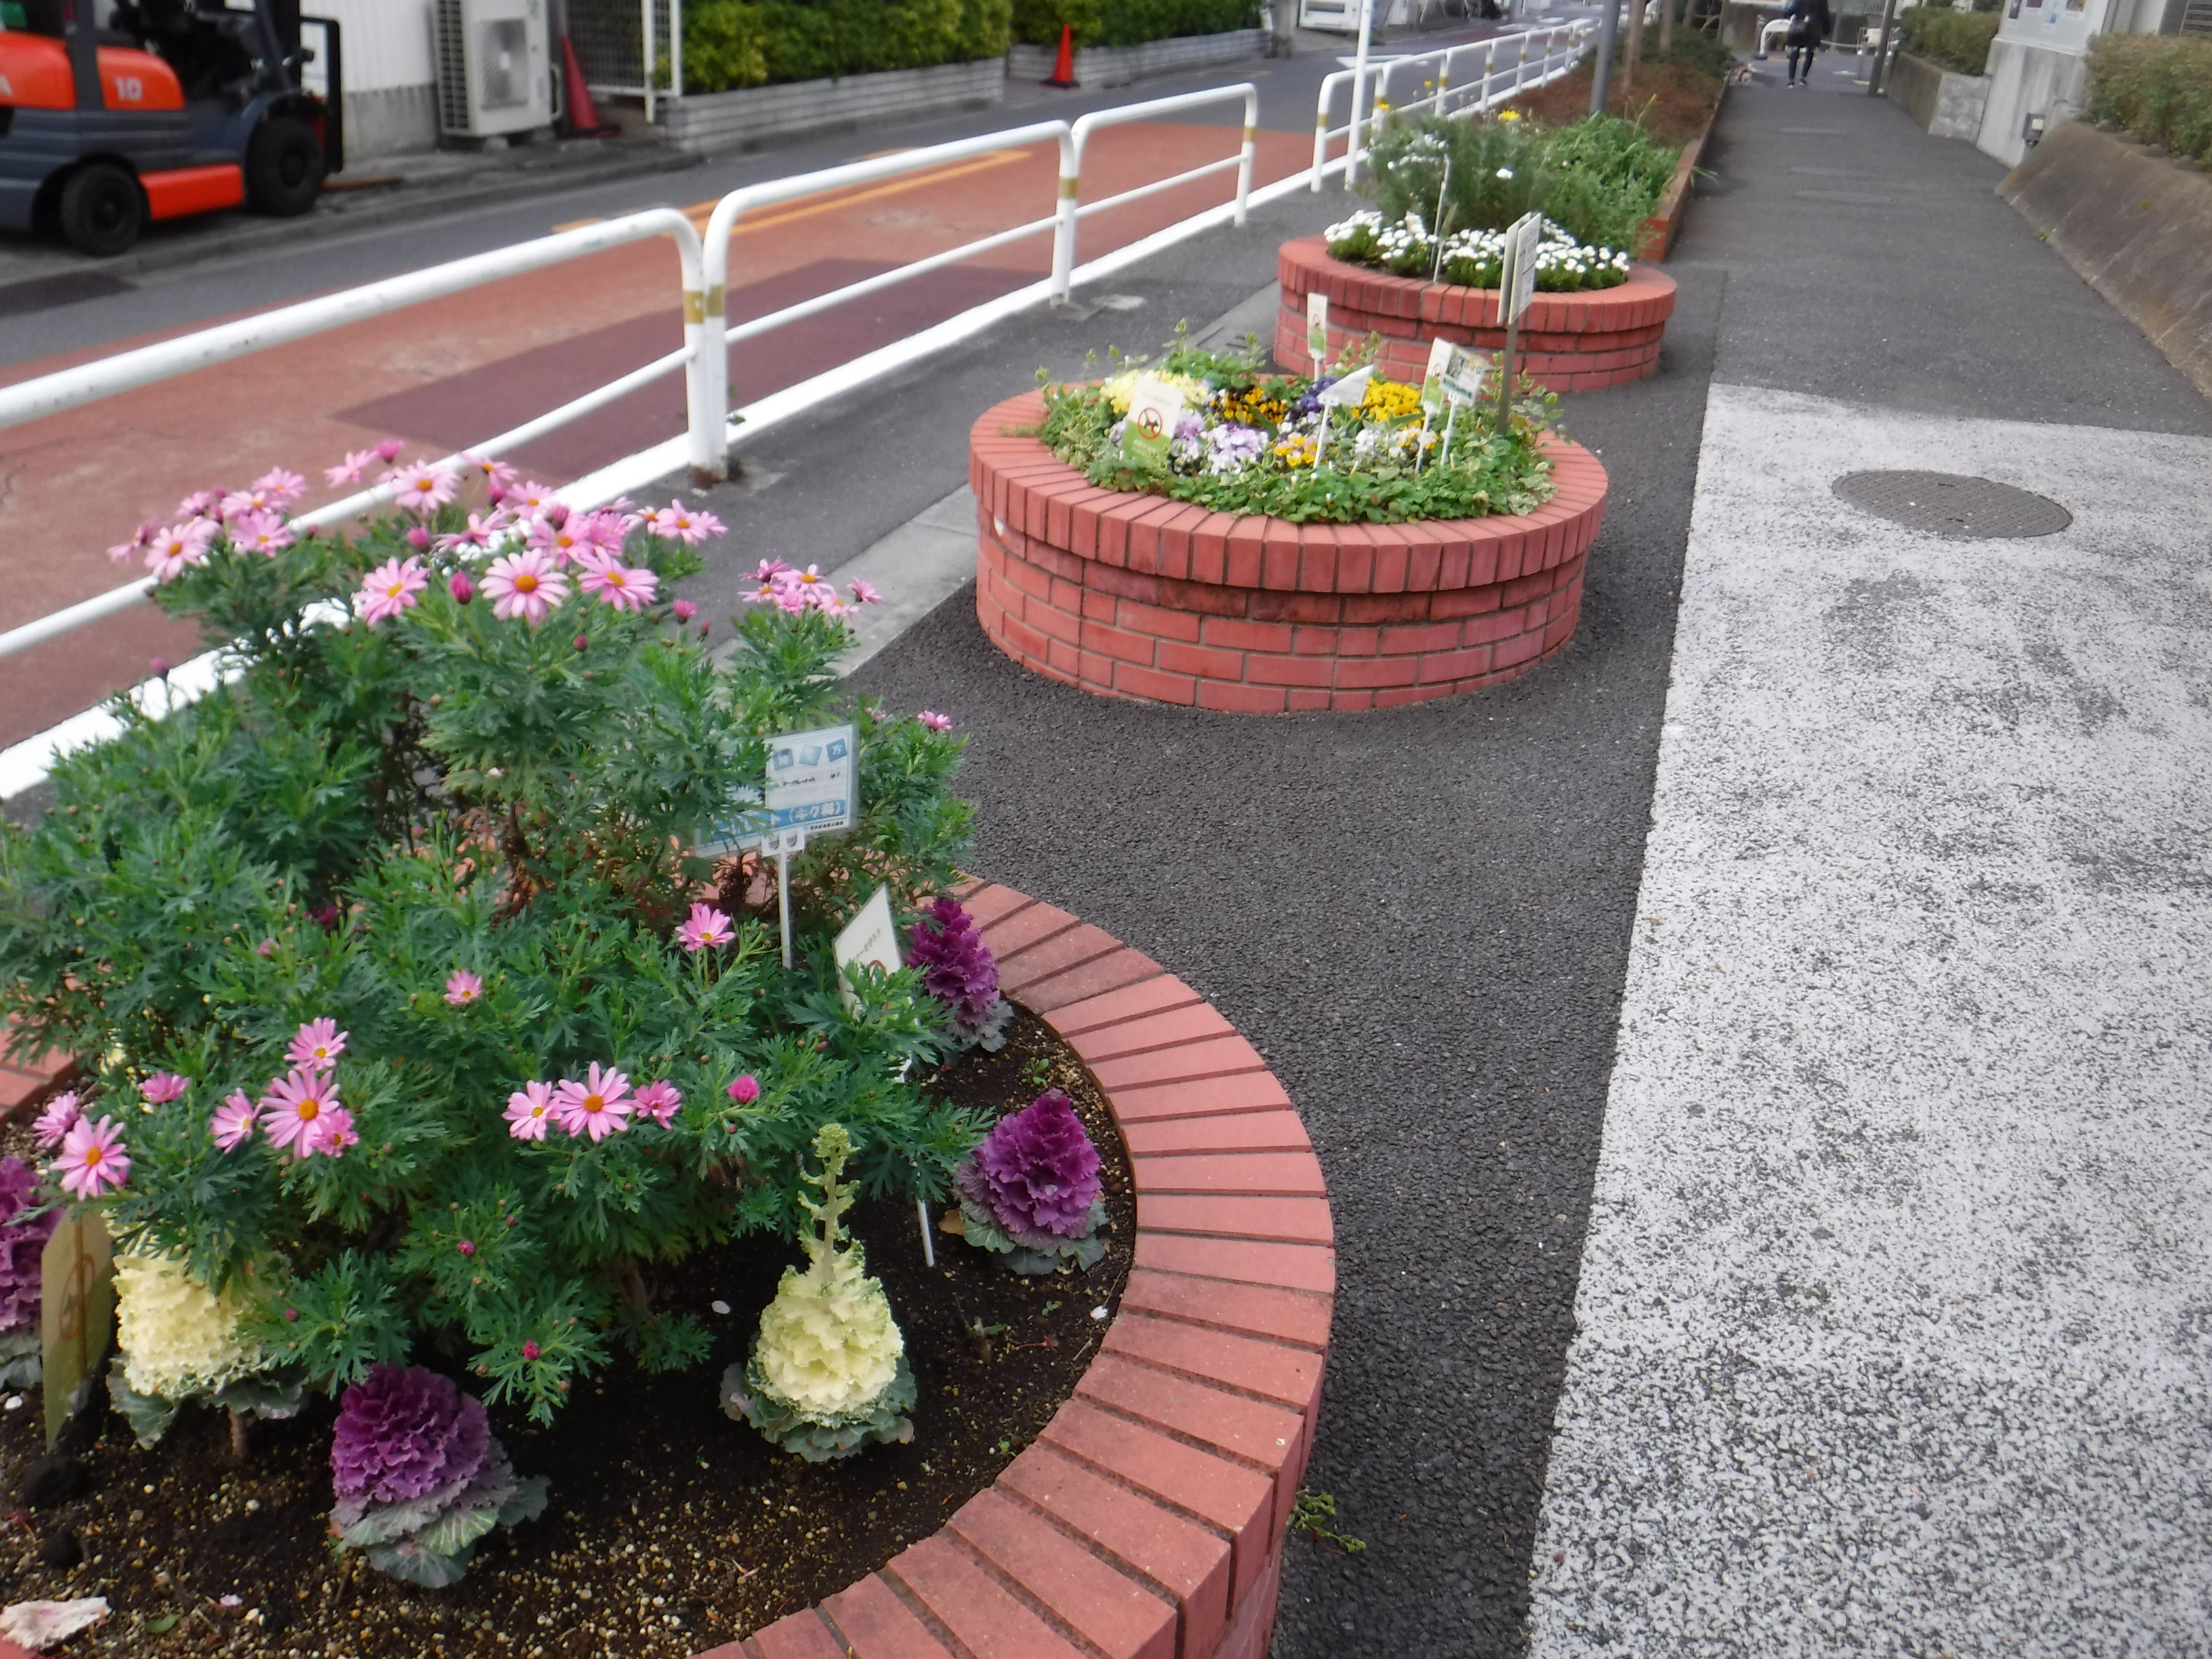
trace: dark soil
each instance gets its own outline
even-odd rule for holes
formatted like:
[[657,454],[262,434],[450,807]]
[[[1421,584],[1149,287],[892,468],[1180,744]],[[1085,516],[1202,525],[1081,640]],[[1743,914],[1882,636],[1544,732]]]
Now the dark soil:
[[[1700,134],[1721,99],[1722,84],[1719,77],[1688,63],[1657,58],[1655,33],[1646,33],[1644,59],[1632,80],[1617,69],[1608,92],[1608,113],[1638,120],[1652,139],[1680,148]],[[1557,81],[1520,96],[1516,106],[1547,127],[1568,125],[1589,115],[1593,67],[1587,63]]]
[[[1072,1095],[1102,1154],[1109,1218],[1108,1258],[1087,1275],[1018,1279],[953,1235],[935,1234],[938,1267],[925,1267],[912,1203],[860,1205],[853,1221],[902,1327],[921,1394],[912,1444],[873,1448],[836,1464],[805,1465],[720,1413],[716,1388],[725,1365],[745,1357],[756,1322],[796,1248],[753,1238],[701,1255],[666,1272],[665,1298],[720,1333],[707,1365],[658,1377],[619,1364],[584,1385],[550,1430],[495,1409],[493,1420],[520,1472],[551,1477],[551,1504],[544,1517],[487,1538],[465,1581],[447,1591],[422,1591],[332,1553],[325,1541],[331,1403],[319,1402],[291,1423],[256,1424],[250,1462],[234,1461],[223,1419],[193,1407],[150,1452],[138,1449],[123,1420],[102,1410],[80,1438],[88,1489],[54,1507],[15,1510],[0,1533],[0,1601],[105,1595],[112,1616],[66,1645],[70,1655],[225,1655],[238,1659],[676,1659],[732,1639],[837,1591],[933,1531],[1030,1441],[1075,1387],[1117,1301],[1130,1265],[1135,1217],[1127,1158],[1091,1075],[1042,1022],[1022,1014],[1004,1051],[956,1060],[940,1082],[946,1096],[1003,1111],[1056,1085]],[[12,1505],[44,1450],[36,1390],[0,1414],[0,1460]],[[30,1155],[20,1120],[0,1148]]]

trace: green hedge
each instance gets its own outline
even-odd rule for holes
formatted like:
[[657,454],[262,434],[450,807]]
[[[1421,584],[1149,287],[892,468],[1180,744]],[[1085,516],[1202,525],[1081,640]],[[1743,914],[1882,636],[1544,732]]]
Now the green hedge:
[[2094,40],[2089,73],[2088,103],[2093,118],[2183,157],[2212,162],[2212,39],[2105,33]]
[[1996,33],[2002,15],[1995,11],[1960,12],[1946,4],[1911,6],[1899,14],[1907,51],[1952,71],[1976,76],[1984,72],[1990,46]]
[[1057,46],[1064,26],[1073,27],[1077,44],[1085,46],[1127,46],[1170,37],[1218,33],[1259,26],[1261,0],[1014,0],[1012,32],[1016,40],[1043,46]]
[[684,9],[685,91],[708,92],[772,82],[795,82],[1000,57],[1007,48],[1012,0],[690,0]]

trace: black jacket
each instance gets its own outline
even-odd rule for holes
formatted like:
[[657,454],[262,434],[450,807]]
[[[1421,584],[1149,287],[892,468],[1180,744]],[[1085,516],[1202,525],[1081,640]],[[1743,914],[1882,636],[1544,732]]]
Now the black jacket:
[[1790,20],[1787,40],[1793,47],[1816,45],[1829,36],[1833,29],[1828,0],[1791,0],[1785,15]]

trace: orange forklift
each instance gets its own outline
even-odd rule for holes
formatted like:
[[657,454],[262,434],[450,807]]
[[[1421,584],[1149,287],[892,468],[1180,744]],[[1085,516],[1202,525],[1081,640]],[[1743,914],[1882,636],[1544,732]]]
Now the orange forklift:
[[336,22],[313,20],[325,33],[325,96],[304,89],[300,0],[0,0],[0,228],[57,233],[87,256],[112,257],[131,248],[147,223],[246,204],[272,216],[299,216],[313,207],[326,174],[343,168],[341,64]]

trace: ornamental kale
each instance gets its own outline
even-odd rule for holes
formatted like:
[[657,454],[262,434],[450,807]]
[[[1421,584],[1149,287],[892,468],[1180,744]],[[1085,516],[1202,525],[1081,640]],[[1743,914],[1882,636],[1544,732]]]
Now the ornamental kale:
[[[850,1129],[853,1178],[868,1196],[939,1196],[984,1122],[922,1094],[916,1082],[956,1041],[916,972],[873,975],[859,1008],[842,999],[831,941],[878,886],[906,918],[953,881],[971,812],[948,788],[964,742],[933,724],[854,704],[836,678],[849,605],[816,573],[769,565],[722,664],[669,585],[701,568],[692,544],[716,529],[692,508],[576,510],[488,466],[489,504],[465,500],[457,474],[420,465],[394,475],[400,510],[351,535],[307,532],[278,513],[300,481],[288,474],[186,503],[182,522],[116,550],[147,560],[166,611],[198,617],[228,678],[160,720],[119,700],[118,735],[61,760],[42,823],[0,830],[0,1006],[20,1044],[76,1054],[101,1107],[60,1122],[59,1178],[105,1211],[120,1255],[176,1265],[226,1312],[185,1322],[198,1346],[218,1327],[271,1387],[338,1391],[430,1340],[464,1357],[492,1406],[513,1399],[544,1422],[618,1343],[656,1370],[701,1361],[705,1330],[657,1300],[663,1265],[746,1233],[789,1234],[801,1154],[831,1119]],[[790,860],[796,969],[781,967],[771,867],[736,848],[757,825],[769,736],[836,720],[856,726],[859,820]],[[149,1343],[192,1300],[149,1268]]]
[[1099,1176],[1101,1160],[1066,1094],[1054,1089],[999,1122],[955,1174],[955,1186],[961,1197],[964,1235],[970,1243],[1007,1256],[1006,1266],[1023,1273],[1048,1272],[1071,1262],[1087,1269],[1103,1256],[1103,1243],[1094,1236],[1106,1216]]
[[1001,994],[994,956],[963,907],[950,896],[941,896],[927,907],[912,930],[907,963],[921,974],[923,987],[946,1007],[954,1035],[963,1046],[995,1052],[1004,1046],[1013,1009]]
[[41,1206],[35,1194],[38,1176],[22,1160],[11,1156],[0,1159],[0,1388],[27,1386],[40,1381],[42,1253],[60,1218],[58,1206]]
[[545,1507],[548,1484],[543,1476],[518,1480],[503,1448],[491,1434],[484,1407],[444,1376],[428,1370],[380,1365],[344,1393],[333,1436],[334,1532],[339,1549],[362,1548],[373,1567],[428,1588],[445,1588],[462,1577],[477,1541],[495,1527],[537,1517]]

